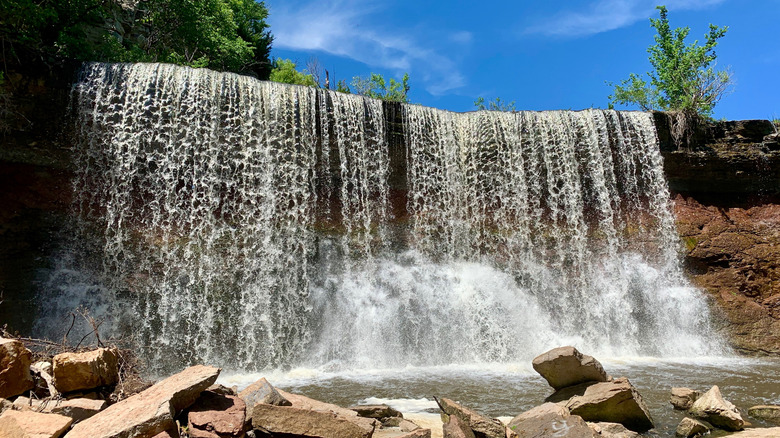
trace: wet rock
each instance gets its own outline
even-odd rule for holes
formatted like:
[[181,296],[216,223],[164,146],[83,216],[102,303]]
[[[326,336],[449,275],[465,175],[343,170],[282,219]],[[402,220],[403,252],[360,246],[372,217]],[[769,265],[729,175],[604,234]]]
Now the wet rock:
[[13,339],[0,338],[0,397],[7,398],[21,394],[33,388],[34,382],[30,369],[32,354],[21,342]]
[[585,383],[557,391],[545,401],[563,404],[572,414],[581,416],[585,421],[594,422],[608,422],[619,423],[632,431],[643,432],[654,427],[653,421],[647,408],[640,395],[627,378],[619,378],[608,382],[590,383]]
[[688,417],[685,417],[678,425],[675,432],[675,437],[692,438],[706,434],[712,430],[712,428],[708,423]]
[[595,437],[610,438],[640,438],[640,434],[629,430],[619,423],[600,422],[596,423],[588,423],[588,425],[594,433]]
[[241,438],[244,434],[244,427],[246,420],[246,405],[239,397],[232,395],[225,395],[205,390],[189,410],[188,419],[190,438]]
[[477,438],[506,438],[506,428],[499,420],[490,418],[451,400],[446,398],[436,399],[440,408],[446,415],[458,417],[466,425],[471,429]]
[[261,378],[239,393],[239,397],[245,402],[249,413],[256,404],[261,403],[279,406],[292,406],[292,403],[280,394],[265,378]]
[[476,438],[474,433],[468,424],[455,415],[447,416],[447,421],[444,422],[442,428],[443,434],[443,438]]
[[208,366],[198,365],[189,368],[164,380],[141,392],[111,406],[94,416],[75,425],[69,433],[67,438],[146,438],[174,428],[174,417],[187,407],[191,406],[204,390],[214,383],[220,372],[218,368]]
[[70,426],[73,420],[67,417],[55,414],[40,413],[29,411],[6,410],[0,417],[0,437],[7,438],[57,438],[63,435]]
[[277,390],[280,395],[292,403],[292,407],[305,410],[311,410],[328,413],[332,413],[360,426],[365,432],[372,433],[378,427],[380,423],[374,419],[359,417],[355,411],[333,404],[323,402],[300,395],[286,392],[281,390]]
[[772,405],[760,405],[749,408],[748,413],[751,417],[757,418],[769,421],[775,423],[780,423],[780,406]]
[[602,382],[608,380],[608,376],[599,362],[592,357],[581,353],[574,347],[567,346],[553,349],[538,356],[532,361],[533,368],[556,390],[586,382]]
[[393,417],[403,417],[402,413],[387,405],[383,404],[379,405],[357,405],[348,407],[362,417],[379,419]]
[[525,438],[549,436],[572,438],[594,437],[594,433],[582,418],[571,414],[567,408],[553,403],[546,403],[520,414],[512,419],[507,426],[518,438]]
[[361,417],[345,417],[332,412],[319,411],[288,406],[278,406],[259,403],[254,406],[252,414],[252,427],[267,431],[272,435],[290,435],[298,437],[371,438],[374,429],[368,430],[364,429],[361,424],[354,422]]
[[63,393],[73,391],[91,389],[103,386],[115,385],[118,381],[118,355],[115,349],[102,348],[82,353],[64,353],[56,355],[53,359],[52,368],[52,375],[56,389]]
[[699,398],[692,406],[689,411],[689,414],[697,418],[704,420],[718,428],[731,431],[737,431],[743,429],[744,425],[744,421],[736,407],[731,403],[725,400],[722,396],[718,386],[714,386]]
[[681,387],[676,387],[671,389],[671,396],[670,403],[673,405],[674,409],[681,410],[688,410],[701,395],[699,391],[696,391],[689,388]]

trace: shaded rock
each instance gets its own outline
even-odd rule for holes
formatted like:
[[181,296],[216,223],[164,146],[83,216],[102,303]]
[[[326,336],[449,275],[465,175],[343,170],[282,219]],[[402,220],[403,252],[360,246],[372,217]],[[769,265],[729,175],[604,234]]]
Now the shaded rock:
[[676,429],[675,434],[676,437],[691,438],[706,434],[712,430],[711,426],[705,422],[688,417],[685,417],[679,424]]
[[292,406],[292,403],[280,394],[265,378],[261,378],[243,390],[238,395],[245,403],[249,413],[252,409],[258,402],[277,406]]
[[117,384],[118,380],[118,355],[115,349],[102,348],[82,353],[64,353],[56,355],[53,359],[52,372],[55,388],[61,392],[66,392],[89,389]]
[[174,428],[174,417],[184,409],[192,405],[204,390],[214,383],[220,372],[218,368],[208,366],[198,365],[189,368],[160,382],[145,390],[113,405],[96,415],[75,425],[67,438],[146,438]]
[[44,401],[23,396],[19,396],[14,400],[13,405],[13,409],[21,411],[28,411],[32,410],[37,411],[41,411],[45,408],[49,401]]
[[252,426],[269,432],[273,435],[278,434],[305,437],[340,438],[368,438],[372,436],[374,429],[366,430],[359,424],[353,421],[360,417],[347,418],[332,412],[326,412],[287,406],[278,406],[259,403],[254,406],[252,414]]
[[728,438],[775,438],[780,437],[780,427],[774,427],[770,428],[763,428],[747,429],[741,432],[739,432],[728,435]]
[[175,428],[170,430],[162,432],[158,434],[153,436],[152,438],[178,438],[180,437],[179,433],[178,428]]
[[614,438],[640,438],[639,434],[626,428],[621,424],[617,423],[601,422],[596,423],[588,423],[588,425],[594,433],[595,437]]
[[775,423],[780,423],[780,406],[772,405],[760,405],[749,408],[748,413],[751,417],[758,418],[765,420]]
[[317,411],[321,412],[332,413],[344,418],[360,426],[365,431],[372,433],[375,428],[381,423],[374,419],[359,417],[355,411],[333,404],[323,402],[300,395],[286,392],[277,389],[280,395],[292,403],[292,407],[300,409]]
[[188,414],[189,433],[191,438],[238,438],[244,436],[244,427],[246,420],[246,405],[239,397],[232,395],[224,395],[209,391],[205,391],[191,407]]
[[741,430],[744,426],[744,421],[736,407],[731,403],[725,400],[722,396],[718,386],[714,386],[699,398],[692,406],[689,411],[690,415],[706,421],[714,426],[725,430],[734,431]]
[[446,398],[436,399],[441,410],[449,416],[453,416],[457,417],[473,431],[474,435],[478,438],[506,438],[506,428],[499,420],[490,418],[451,400]]
[[582,418],[571,414],[567,408],[553,403],[546,403],[520,414],[512,419],[507,426],[517,437],[522,438],[553,436],[557,437],[578,438],[593,437],[594,433]]
[[227,387],[223,385],[219,384],[215,384],[211,386],[205,390],[211,392],[223,395],[228,395],[237,396],[238,394],[237,387],[235,386],[231,387]]
[[689,388],[680,387],[678,388],[672,388],[670,403],[673,405],[674,409],[681,410],[688,410],[701,395],[699,391],[696,391]]
[[431,438],[431,430],[429,429],[425,429],[419,428],[415,430],[405,434],[401,435],[396,438]]
[[586,383],[562,389],[550,396],[546,401],[560,403],[570,410],[572,414],[581,416],[584,420],[592,422],[608,422],[619,423],[631,430],[638,432],[643,432],[654,427],[650,414],[641,396],[631,384],[627,378],[619,378],[608,382]]
[[567,346],[553,349],[538,356],[532,362],[533,368],[556,390],[586,382],[602,382],[608,380],[608,376],[599,362],[592,357],[581,353],[574,347]]
[[40,413],[29,411],[6,410],[0,417],[0,437],[7,438],[57,438],[63,435],[70,426],[73,420],[67,417],[55,414]]
[[362,417],[379,419],[391,417],[398,417],[403,418],[402,413],[387,405],[383,404],[379,405],[357,405],[348,407]]
[[443,438],[476,438],[474,433],[467,423],[455,415],[447,416],[447,421],[444,422],[442,428],[443,434]]
[[422,428],[414,422],[408,420],[401,417],[385,417],[380,420],[382,427],[387,428],[395,427],[399,428],[403,431],[407,432],[416,430]]
[[13,403],[8,400],[4,398],[0,398],[0,414],[13,407]]
[[45,410],[49,412],[66,416],[74,420],[74,422],[80,422],[95,415],[106,408],[108,404],[105,400],[95,400],[83,398],[76,398],[78,399],[61,400],[49,405]]
[[0,398],[6,398],[18,395],[33,388],[34,382],[30,369],[32,354],[21,342],[13,339],[0,338]]

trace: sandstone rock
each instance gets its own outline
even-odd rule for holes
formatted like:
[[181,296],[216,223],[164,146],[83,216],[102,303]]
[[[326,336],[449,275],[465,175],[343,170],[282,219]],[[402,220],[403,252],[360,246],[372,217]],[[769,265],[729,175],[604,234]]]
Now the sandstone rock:
[[102,348],[82,353],[64,353],[56,355],[53,359],[52,372],[55,388],[61,392],[66,392],[89,389],[117,384],[118,378],[118,355],[115,349]]
[[205,390],[189,410],[188,417],[189,432],[191,438],[241,438],[244,434],[244,427],[246,420],[246,405],[239,397],[232,395],[224,395]]
[[374,429],[366,430],[359,424],[353,421],[359,417],[348,418],[332,412],[319,411],[288,406],[278,406],[259,403],[254,406],[252,414],[252,426],[269,432],[273,435],[290,435],[304,437],[343,438],[371,438]]
[[199,365],[191,367],[156,384],[140,393],[114,404],[98,414],[75,425],[69,433],[67,438],[146,438],[174,428],[174,417],[184,409],[192,405],[204,390],[214,383],[219,374],[219,368]]
[[40,413],[29,411],[6,410],[0,417],[0,437],[5,438],[57,438],[63,435],[70,426],[73,420],[69,418],[60,415]]
[[379,419],[391,417],[403,417],[402,413],[387,405],[382,404],[380,405],[357,405],[348,407],[362,417]]
[[32,354],[21,342],[13,339],[0,338],[0,397],[6,398],[18,395],[33,388],[34,386],[34,381],[30,373],[30,369]]
[[536,357],[532,364],[534,369],[556,390],[586,382],[602,382],[608,380],[608,376],[599,362],[592,357],[581,353],[574,347],[567,346],[553,349]]
[[675,436],[685,438],[691,438],[703,435],[711,431],[712,428],[706,423],[686,416],[679,424],[676,429]]
[[239,393],[239,396],[246,404],[249,413],[255,404],[261,403],[279,406],[292,406],[292,403],[280,394],[265,378],[261,378]]
[[431,430],[429,429],[425,429],[419,428],[415,430],[405,434],[399,436],[396,438],[431,438]]
[[775,438],[780,437],[780,427],[775,427],[771,428],[763,428],[747,429],[741,432],[739,432],[728,435],[728,438]]
[[300,395],[290,393],[277,389],[278,393],[292,404],[292,407],[300,409],[317,411],[321,412],[332,413],[344,418],[360,426],[365,431],[372,433],[374,429],[378,427],[380,423],[374,419],[359,417],[355,411],[333,404],[323,402]]
[[608,382],[586,383],[562,389],[550,396],[546,401],[559,402],[570,410],[572,414],[581,416],[584,420],[592,422],[610,422],[619,423],[631,430],[638,432],[643,432],[654,427],[650,414],[641,396],[626,378],[619,378]]
[[728,401],[724,400],[718,386],[714,386],[698,399],[689,410],[689,414],[693,416],[706,421],[716,427],[726,430],[733,431],[737,431],[742,429],[744,425],[744,421],[736,407]]
[[180,437],[179,433],[178,428],[175,428],[170,430],[162,432],[158,434],[153,436],[152,438],[178,438]]
[[443,434],[443,438],[476,438],[474,433],[467,423],[455,415],[447,416],[447,421],[444,422],[442,428]]
[[0,414],[13,407],[13,403],[8,400],[4,398],[0,398]]
[[772,405],[760,405],[749,408],[748,413],[751,417],[763,419],[775,423],[780,423],[780,406]]
[[211,392],[223,395],[228,395],[237,396],[238,394],[237,387],[235,386],[231,387],[227,387],[223,385],[219,384],[214,384],[205,390]]
[[520,414],[512,419],[506,426],[520,438],[526,438],[552,436],[570,438],[578,438],[593,437],[594,433],[582,418],[571,414],[567,408],[553,403],[546,403]]
[[506,432],[505,427],[499,420],[490,418],[477,412],[463,406],[447,398],[437,399],[436,400],[441,410],[450,417],[454,416],[459,418],[465,425],[471,429],[477,438],[506,438]]
[[403,431],[408,432],[416,430],[421,428],[420,426],[413,422],[405,419],[401,417],[385,417],[381,419],[382,427],[386,428],[395,427],[399,428]]
[[597,423],[588,423],[588,425],[594,433],[596,437],[611,438],[640,438],[639,434],[625,428],[622,424],[605,422],[599,422]]
[[688,410],[700,396],[700,392],[688,388],[680,387],[676,387],[671,389],[671,396],[670,403],[673,405],[674,409],[681,410]]
[[82,421],[95,415],[106,408],[108,404],[105,400],[95,400],[82,398],[67,400],[60,400],[49,405],[45,410],[49,412],[66,416],[73,419],[75,423]]

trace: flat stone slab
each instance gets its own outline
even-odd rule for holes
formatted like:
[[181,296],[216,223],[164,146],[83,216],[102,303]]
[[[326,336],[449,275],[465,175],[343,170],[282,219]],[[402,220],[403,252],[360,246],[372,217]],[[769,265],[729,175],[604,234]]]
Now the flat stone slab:
[[74,426],[67,436],[69,438],[149,438],[175,427],[174,417],[184,409],[192,405],[204,390],[214,383],[220,372],[219,368],[208,366],[196,365],[165,379],[140,393],[114,404],[98,414]]
[[747,429],[741,432],[739,432],[728,435],[728,438],[775,438],[780,437],[780,427],[775,427],[771,428],[761,428]]
[[398,417],[402,418],[403,416],[399,411],[385,404],[379,405],[360,405],[350,406],[349,409],[355,411],[360,417],[379,419],[393,417]]
[[608,377],[601,364],[593,356],[583,355],[576,348],[569,346],[552,349],[538,356],[532,362],[533,368],[556,390],[586,382],[600,382],[607,381]]
[[71,418],[55,414],[40,413],[29,411],[6,410],[0,417],[0,437],[5,438],[58,438],[63,436],[73,422]]
[[753,417],[763,419],[775,423],[780,423],[780,406],[772,405],[757,405],[759,406],[754,406],[748,409],[748,414]]
[[518,438],[554,437],[567,438],[590,438],[595,436],[594,432],[582,418],[571,414],[567,408],[553,403],[546,403],[520,414],[512,419],[507,426]]
[[332,413],[344,418],[358,425],[366,432],[373,432],[381,424],[375,419],[359,417],[356,411],[333,404],[323,402],[300,395],[287,392],[277,389],[280,395],[290,402],[294,408]]
[[355,415],[354,419],[349,419],[332,412],[326,412],[287,406],[278,406],[263,404],[258,404],[253,407],[252,418],[253,427],[266,430],[272,434],[290,435],[298,437],[335,438],[370,438],[373,433],[373,429],[367,431],[359,424],[352,420],[360,418]]

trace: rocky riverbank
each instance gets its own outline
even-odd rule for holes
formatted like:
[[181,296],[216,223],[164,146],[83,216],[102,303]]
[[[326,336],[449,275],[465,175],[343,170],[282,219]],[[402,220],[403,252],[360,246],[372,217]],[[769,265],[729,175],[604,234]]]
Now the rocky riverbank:
[[[32,364],[32,354],[19,339],[2,338],[0,346],[0,437],[72,438],[81,437],[230,438],[257,437],[312,438],[426,438],[599,437],[632,438],[654,428],[654,422],[639,390],[625,377],[612,378],[595,358],[582,354],[573,347],[561,347],[546,352],[533,360],[533,367],[550,385],[552,394],[535,407],[502,422],[469,408],[467,400],[457,401],[443,397],[437,399],[442,422],[420,422],[386,405],[362,405],[345,408],[274,388],[264,377],[242,390],[215,384],[221,369],[201,365],[193,366],[153,384],[130,386],[118,350],[111,348],[62,353]],[[753,418],[780,425],[780,406],[756,405],[744,413],[722,397],[718,385],[703,393],[687,388],[671,388],[669,408],[687,412],[676,431],[678,437],[693,437],[715,431],[720,434],[733,432],[735,438],[779,436],[780,427],[753,428],[746,419]]]

